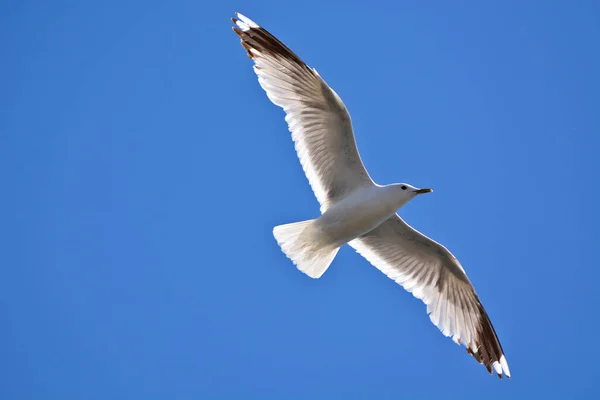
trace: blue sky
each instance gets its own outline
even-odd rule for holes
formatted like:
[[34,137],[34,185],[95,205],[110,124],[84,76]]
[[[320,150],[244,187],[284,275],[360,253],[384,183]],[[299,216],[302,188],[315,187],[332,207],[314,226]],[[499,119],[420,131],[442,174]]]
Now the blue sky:
[[[2,181],[0,312],[0,399],[415,398],[599,398],[595,315],[599,307],[598,230],[600,122],[600,6],[594,1],[400,2],[303,2],[12,1],[0,5],[0,176]],[[260,87],[228,19],[237,11],[244,13],[283,40],[340,94],[351,114],[361,155],[372,177],[380,184],[403,181],[436,190],[404,207],[400,213],[411,225],[444,244],[461,260],[491,318],[505,350],[513,378],[500,382],[429,322],[424,305],[369,264],[346,245],[322,278],[314,281],[296,270],[280,251],[271,234],[272,226],[317,217],[319,208],[299,164],[280,109],[271,104]]]

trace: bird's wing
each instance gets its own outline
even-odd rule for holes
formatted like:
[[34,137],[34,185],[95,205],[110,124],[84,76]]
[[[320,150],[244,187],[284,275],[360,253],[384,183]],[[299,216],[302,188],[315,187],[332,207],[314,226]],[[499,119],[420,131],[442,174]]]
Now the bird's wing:
[[394,215],[370,232],[349,242],[354,249],[385,274],[425,303],[431,320],[446,336],[450,336],[457,344],[465,344],[468,352],[472,355],[492,373],[492,367],[500,377],[505,376],[510,377],[510,371],[500,343],[490,320],[464,270],[456,258],[443,246],[415,230],[402,220],[398,215]]
[[243,15],[236,13],[237,19],[231,18],[235,25],[232,29],[240,36],[242,45],[247,51],[248,56],[255,62],[254,70],[262,87],[271,101],[284,109],[296,150],[304,171],[324,213],[331,202],[360,187],[374,184],[363,165],[356,146],[350,116],[340,97],[328,86],[315,70],[307,66],[303,61],[281,42],[267,31]]

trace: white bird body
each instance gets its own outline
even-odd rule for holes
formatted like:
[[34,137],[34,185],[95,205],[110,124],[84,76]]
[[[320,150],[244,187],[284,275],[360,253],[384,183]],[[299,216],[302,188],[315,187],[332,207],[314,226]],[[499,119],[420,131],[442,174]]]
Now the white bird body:
[[322,216],[315,220],[315,225],[324,235],[332,240],[334,244],[340,246],[362,235],[371,231],[396,213],[396,211],[409,201],[412,196],[403,196],[397,185],[378,186],[374,185],[359,188],[340,200],[331,204]]
[[254,70],[269,99],[284,110],[300,162],[321,208],[321,216],[317,219],[276,226],[272,232],[282,250],[302,272],[313,278],[320,278],[331,263],[341,246],[347,243],[377,268],[426,304],[430,319],[446,336],[450,336],[456,343],[465,345],[468,352],[490,372],[495,371],[499,377],[510,375],[507,361],[493,326],[461,264],[445,247],[412,228],[397,215],[396,211],[418,194],[430,192],[430,189],[419,189],[407,184],[378,185],[373,182],[362,162],[357,149],[349,113],[341,99],[318,74],[273,35],[245,16],[238,13],[233,28],[254,64]]

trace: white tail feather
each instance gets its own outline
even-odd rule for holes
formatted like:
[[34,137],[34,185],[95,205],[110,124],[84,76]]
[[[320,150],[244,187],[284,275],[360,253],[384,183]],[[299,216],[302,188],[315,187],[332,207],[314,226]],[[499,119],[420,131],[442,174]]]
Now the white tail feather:
[[333,260],[339,249],[338,247],[322,243],[322,239],[319,235],[318,230],[314,229],[314,220],[308,220],[299,222],[276,226],[273,230],[274,237],[287,257],[291,259],[298,269],[312,278],[318,278],[322,276]]

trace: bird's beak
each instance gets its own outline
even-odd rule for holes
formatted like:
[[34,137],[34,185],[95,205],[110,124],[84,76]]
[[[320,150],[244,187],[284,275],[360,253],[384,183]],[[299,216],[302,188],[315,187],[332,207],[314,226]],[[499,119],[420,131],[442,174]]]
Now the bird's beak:
[[433,190],[429,188],[422,188],[424,189],[420,189],[413,191],[417,194],[420,194],[433,192]]

